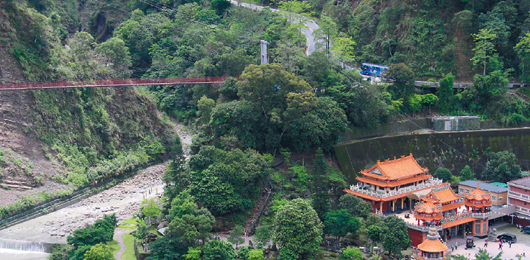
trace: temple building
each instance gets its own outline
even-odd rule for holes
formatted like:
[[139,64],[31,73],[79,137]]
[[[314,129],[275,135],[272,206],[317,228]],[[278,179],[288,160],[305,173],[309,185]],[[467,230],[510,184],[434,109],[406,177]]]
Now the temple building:
[[[357,178],[358,183],[352,186],[344,191],[370,202],[375,213],[383,216],[393,214],[403,219],[406,223],[412,242],[412,246],[439,244],[429,241],[429,232],[433,229],[445,241],[454,237],[479,236],[486,236],[488,232],[488,219],[499,216],[492,216],[491,208],[492,204],[491,196],[478,188],[463,195],[456,195],[448,183],[444,183],[440,180],[427,174],[428,169],[420,166],[411,154],[394,160],[379,161],[369,169],[362,170]],[[444,259],[446,248],[437,247],[436,251],[423,247],[427,251],[422,251],[426,258]]]
[[435,228],[430,228],[428,236],[427,234],[427,239],[417,246],[417,250],[415,251],[416,255],[415,259],[424,260],[429,260],[448,259],[448,247],[442,243],[439,235]]
[[413,204],[411,199],[407,198],[407,195],[422,190],[427,190],[443,182],[427,174],[428,169],[420,166],[416,161],[411,153],[409,156],[402,156],[401,158],[390,160],[388,159],[383,162],[379,161],[369,169],[360,171],[361,175],[356,178],[358,182],[356,185],[351,185],[349,189],[344,189],[347,192],[369,201],[375,213],[384,213],[404,209],[410,209]]
[[434,229],[440,233],[441,237],[446,240],[456,236],[465,237],[466,235],[479,236],[486,236],[488,231],[488,219],[491,215],[490,209],[492,204],[491,200],[491,196],[478,188],[471,193],[466,194],[462,201],[462,197],[455,194],[448,182],[435,187],[427,194],[421,197],[421,201],[415,205],[414,214],[415,222],[411,224],[410,220],[406,220],[409,234],[410,234],[413,246],[419,245],[427,239],[427,230]]

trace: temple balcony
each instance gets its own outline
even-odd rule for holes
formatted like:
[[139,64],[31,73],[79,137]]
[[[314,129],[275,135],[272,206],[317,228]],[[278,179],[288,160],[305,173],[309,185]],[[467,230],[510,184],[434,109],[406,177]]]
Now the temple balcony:
[[444,182],[437,178],[431,177],[424,183],[422,183],[415,186],[410,186],[392,191],[386,192],[380,191],[376,191],[369,189],[364,189],[363,186],[359,183],[350,186],[350,190],[354,191],[375,197],[380,198],[384,198],[397,195],[427,188],[437,185],[441,184]]
[[471,213],[471,216],[474,218],[482,219],[486,219],[490,217],[492,214],[492,212],[486,212],[484,213]]

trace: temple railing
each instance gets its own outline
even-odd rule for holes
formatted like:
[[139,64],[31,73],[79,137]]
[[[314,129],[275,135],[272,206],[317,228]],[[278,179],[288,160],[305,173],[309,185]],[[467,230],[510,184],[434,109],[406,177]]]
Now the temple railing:
[[464,213],[455,214],[457,215],[447,216],[445,217],[440,220],[440,223],[446,223],[459,220],[465,218],[472,216],[473,215],[469,212],[462,212]]
[[419,225],[412,223],[410,223],[406,222],[406,226],[409,228],[424,232],[426,232],[430,231],[430,229],[434,227],[437,230],[435,231],[440,231],[442,230],[442,226],[427,226]]
[[485,213],[471,213],[471,216],[474,218],[479,218],[484,219],[489,217],[493,214],[491,212],[487,212]]
[[354,191],[379,198],[384,198],[401,194],[413,191],[419,190],[441,184],[444,182],[438,178],[430,177],[425,183],[421,183],[415,186],[410,186],[403,188],[387,192],[380,191],[376,191],[369,189],[364,189],[363,186],[358,183],[350,186],[350,190]]

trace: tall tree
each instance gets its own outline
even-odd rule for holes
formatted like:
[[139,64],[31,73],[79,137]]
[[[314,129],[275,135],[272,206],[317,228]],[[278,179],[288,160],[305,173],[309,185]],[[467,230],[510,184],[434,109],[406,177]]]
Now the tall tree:
[[441,167],[437,169],[434,174],[434,177],[441,179],[445,182],[447,182],[451,181],[452,177],[452,174],[450,170],[446,168]]
[[[319,28],[313,31],[313,35],[317,41],[317,45],[320,49],[325,48],[328,54],[328,58],[331,54],[331,49],[334,39],[338,34],[337,30],[337,25],[331,17],[326,16],[322,15],[319,24]],[[330,62],[330,68],[331,66],[331,60]]]
[[520,65],[519,65],[522,71],[521,83],[522,82],[526,83],[530,82],[530,74],[527,76],[525,72],[525,65],[527,70],[530,66],[530,32],[527,32],[520,40],[514,48],[516,51],[520,60],[521,60]]
[[314,193],[312,201],[312,207],[317,213],[321,221],[324,221],[324,216],[330,207],[328,192],[328,187],[326,184],[324,179],[328,172],[328,166],[325,161],[322,149],[318,148],[315,155],[313,173],[314,180],[313,185],[315,193]]
[[467,164],[461,171],[460,174],[460,181],[473,180],[475,178],[475,174]]
[[212,240],[205,244],[203,251],[204,253],[203,260],[233,260],[237,259],[237,255],[235,250],[233,246],[229,242],[221,240]]
[[305,201],[301,199],[296,199],[289,202],[280,208],[276,214],[274,221],[274,225],[273,240],[283,248],[293,252],[304,259],[309,259],[318,247],[322,239],[322,229],[323,225],[319,219],[317,214],[313,208]]
[[371,212],[373,211],[372,207],[370,203],[350,193],[342,195],[339,200],[339,204],[338,208],[340,209],[344,209],[349,212],[352,216],[362,218],[364,219],[368,217]]
[[453,94],[454,76],[450,73],[443,78],[441,80],[440,78],[439,87],[436,93],[438,97],[437,107],[443,112],[448,112],[450,111]]
[[113,255],[112,254],[110,247],[102,243],[101,243],[94,246],[88,251],[86,252],[84,256],[84,260],[111,260],[115,259]]
[[521,167],[517,163],[517,159],[514,153],[507,151],[502,151],[495,153],[491,153],[490,158],[486,165],[486,168],[483,174],[486,179],[505,183],[522,177],[521,172]]
[[324,217],[325,218],[324,225],[324,230],[326,234],[332,235],[337,237],[337,240],[340,240],[340,238],[345,236],[349,233],[355,233],[359,229],[361,225],[360,221],[356,218],[352,216],[345,210],[341,209],[342,210],[331,211],[327,212]]
[[478,34],[473,34],[474,39],[475,43],[475,47],[473,50],[475,53],[471,60],[473,61],[473,65],[478,67],[479,66],[483,66],[483,75],[486,75],[486,70],[488,62],[492,59],[495,49],[494,41],[497,39],[497,35],[494,34],[491,29],[480,29]]
[[238,249],[238,245],[244,243],[244,241],[245,241],[243,237],[244,233],[244,227],[240,225],[236,225],[230,233],[230,235],[227,239],[229,242],[235,245],[236,249]]
[[382,238],[382,242],[383,246],[389,253],[394,255],[401,256],[401,251],[407,249],[411,243],[410,236],[407,231],[407,227],[404,221],[396,216],[390,216],[385,218],[383,227]]
[[389,69],[387,73],[389,76],[395,78],[394,84],[389,87],[390,92],[393,94],[394,99],[402,99],[405,107],[408,108],[409,106],[409,101],[410,97],[414,94],[415,88],[415,74],[413,70],[404,63],[400,63],[396,64],[392,64]]

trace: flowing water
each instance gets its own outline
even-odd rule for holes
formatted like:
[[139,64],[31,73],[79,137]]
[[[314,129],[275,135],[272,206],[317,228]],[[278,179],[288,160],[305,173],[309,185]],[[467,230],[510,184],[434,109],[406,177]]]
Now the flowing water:
[[37,260],[46,259],[48,255],[46,252],[46,247],[44,243],[27,241],[0,238],[0,253],[1,259],[18,260]]

